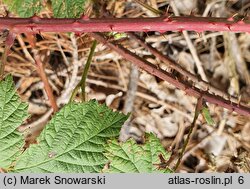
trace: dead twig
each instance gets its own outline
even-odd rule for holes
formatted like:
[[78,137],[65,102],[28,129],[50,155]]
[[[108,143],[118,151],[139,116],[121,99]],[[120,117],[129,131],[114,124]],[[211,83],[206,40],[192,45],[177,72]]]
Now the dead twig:
[[[137,66],[133,64],[131,64],[130,67],[130,72],[128,88],[127,92],[126,99],[124,107],[124,113],[126,113],[133,112],[134,100],[135,102],[137,87],[138,87],[139,71]],[[129,131],[129,127],[131,120],[131,115],[126,122],[123,125],[121,129],[119,140],[121,141],[125,141],[128,139]]]

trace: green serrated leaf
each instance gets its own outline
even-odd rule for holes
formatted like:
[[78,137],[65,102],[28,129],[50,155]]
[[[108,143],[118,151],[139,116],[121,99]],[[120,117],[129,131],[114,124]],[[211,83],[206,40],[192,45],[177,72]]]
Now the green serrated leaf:
[[28,116],[27,110],[28,108],[26,103],[22,103],[18,95],[17,94],[14,86],[12,77],[9,74],[4,80],[0,81],[0,167],[5,168],[9,166],[15,159],[21,153],[24,142],[23,136],[16,130]]
[[118,143],[115,139],[108,142],[106,148],[106,152],[105,156],[110,160],[110,166],[107,172],[116,173],[140,173],[163,172],[169,172],[165,169],[159,169],[159,165],[162,163],[159,156],[162,156],[166,161],[169,157],[169,156],[161,144],[159,139],[152,134],[146,134],[146,141],[144,145],[139,145],[132,139],[130,139],[124,143]]
[[76,103],[69,104],[64,107],[55,115],[47,126],[46,126],[38,140],[39,145],[31,145],[20,157],[16,163],[16,166],[14,172],[45,173],[80,173],[91,172],[98,173],[108,161],[103,154],[104,152],[104,146],[109,138],[118,136],[121,126],[127,118],[127,116],[117,112],[114,112],[106,106],[100,105],[95,101],[88,101],[90,102],[75,104]]
[[207,107],[203,107],[202,110],[202,114],[204,118],[209,125],[214,125],[215,124],[211,116],[208,108]]
[[21,17],[29,17],[33,16],[33,15],[38,13],[42,10],[43,6],[42,4],[43,0],[3,0],[3,2],[7,5],[9,10],[17,14]]
[[77,18],[81,16],[83,14],[84,10],[85,2],[86,4],[87,0],[53,0],[52,3],[53,12],[55,17],[62,18]]

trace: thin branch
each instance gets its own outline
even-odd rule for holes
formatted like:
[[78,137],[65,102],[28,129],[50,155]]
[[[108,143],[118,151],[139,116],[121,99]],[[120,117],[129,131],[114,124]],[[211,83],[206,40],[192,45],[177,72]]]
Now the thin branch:
[[86,101],[85,89],[87,76],[90,65],[93,57],[94,53],[97,43],[97,42],[98,41],[94,40],[93,44],[92,44],[88,58],[86,63],[84,67],[84,69],[81,80],[80,81],[75,88],[72,93],[70,100],[70,102],[72,102],[77,93],[77,91],[78,91],[80,87],[82,92],[82,93],[81,97],[82,95],[82,100],[83,102]]
[[36,69],[42,81],[43,81],[45,90],[48,96],[48,98],[50,102],[52,109],[53,107],[54,112],[57,112],[58,111],[58,107],[54,96],[51,88],[47,77],[45,72],[44,67],[39,55],[37,54],[37,50],[33,50],[35,63],[36,65]]
[[144,32],[151,31],[157,31],[161,33],[167,31],[182,31],[184,30],[200,32],[207,31],[219,31],[246,32],[250,32],[250,19],[244,19],[239,21],[232,18],[203,17],[181,16],[168,16],[149,18],[93,18],[91,19],[84,17],[76,19],[72,18],[42,18],[35,16],[30,18],[16,18],[4,17],[0,18],[0,30],[9,30],[14,33],[18,34],[23,33],[57,32],[73,32],[77,33],[90,32],[106,32],[115,31],[119,32],[138,31]]
[[185,77],[193,81],[193,83],[200,85],[202,88],[210,91],[215,94],[228,99],[230,98],[231,101],[237,103],[238,101],[238,99],[231,97],[226,93],[212,86],[207,82],[200,79],[190,72],[186,70],[183,68],[173,60],[168,57],[164,55],[156,49],[149,44],[144,41],[141,37],[131,32],[128,32],[129,36],[137,42],[143,47],[148,50],[156,57],[163,62],[168,64],[169,67],[177,71]]
[[54,96],[50,85],[44,69],[44,66],[39,55],[38,54],[37,50],[35,48],[35,39],[33,38],[29,38],[29,42],[31,45],[33,49],[32,51],[34,55],[34,58],[32,57],[30,53],[27,49],[23,40],[21,37],[22,36],[17,36],[17,38],[22,48],[26,58],[34,64],[36,65],[36,68],[37,72],[41,79],[44,85],[44,88],[48,97],[50,103],[52,108],[53,108],[54,112],[56,112],[58,111],[58,107]]
[[206,101],[210,103],[218,105],[227,109],[231,111],[234,111],[238,113],[246,116],[250,116],[250,108],[234,103],[219,96],[213,95],[209,93],[206,91],[201,90],[193,86],[190,86],[190,84],[184,81],[180,81],[180,80],[169,73],[152,64],[133,53],[125,48],[119,44],[115,44],[114,42],[108,42],[103,35],[96,33],[94,33],[88,34],[93,37],[100,42],[104,44],[110,48],[115,51],[126,59],[135,64],[140,68],[159,78],[168,82],[178,88],[186,92],[188,95],[196,97],[194,98],[199,98],[201,97]]
[[199,115],[202,109],[203,105],[203,101],[202,97],[201,97],[197,99],[197,102],[195,110],[195,114],[189,130],[188,134],[181,151],[180,155],[176,164],[174,168],[174,170],[175,172],[178,168],[180,164],[185,151],[188,144],[191,138],[192,133],[194,128]]
[[[198,70],[198,72],[203,80],[207,82],[208,80],[206,76],[205,72],[202,66],[202,64],[197,54],[197,52],[189,36],[187,31],[183,30],[185,31],[182,31],[184,37],[186,41],[192,55]],[[140,0],[134,0],[138,3],[154,13],[158,13],[158,15],[163,15],[163,12],[155,10],[155,9],[147,4],[145,4],[139,1]],[[180,16],[179,12],[173,1],[170,1],[170,4],[172,8],[174,13],[176,16]]]
[[[35,60],[34,59],[28,50],[25,43],[22,38],[21,35],[17,35],[16,38],[18,41],[24,54],[24,55],[28,60],[29,61],[33,63],[35,63]],[[32,42],[30,41],[29,41],[30,43]]]
[[57,35],[56,42],[58,47],[61,54],[66,65],[69,66],[70,64],[63,50],[58,37]]

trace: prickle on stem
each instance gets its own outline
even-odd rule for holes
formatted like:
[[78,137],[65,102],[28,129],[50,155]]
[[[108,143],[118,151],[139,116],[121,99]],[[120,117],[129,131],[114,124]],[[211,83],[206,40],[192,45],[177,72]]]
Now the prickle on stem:
[[226,24],[227,28],[231,31],[231,24]]
[[41,19],[40,17],[35,14],[31,17],[32,22],[35,23],[39,23]]
[[111,30],[112,33],[114,30],[113,31],[114,25],[109,25],[109,26]]
[[164,18],[163,21],[168,22],[172,22],[173,21],[171,17],[172,16],[168,16]]
[[88,21],[90,20],[89,16],[88,16],[84,14],[82,14],[81,18],[80,16],[81,20]]

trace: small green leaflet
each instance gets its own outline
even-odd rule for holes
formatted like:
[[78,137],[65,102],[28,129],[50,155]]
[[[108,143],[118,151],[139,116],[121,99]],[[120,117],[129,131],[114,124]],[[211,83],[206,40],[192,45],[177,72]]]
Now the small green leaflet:
[[104,154],[104,148],[108,139],[118,136],[122,125],[129,116],[116,112],[104,105],[100,105],[94,100],[84,103],[71,103],[66,105],[55,115],[42,132],[38,139],[38,144],[31,145],[18,159],[14,168],[13,172],[44,173],[97,173],[101,171],[104,166],[108,161]]
[[119,40],[120,39],[128,37],[127,36],[127,34],[125,33],[111,32],[107,35],[110,36],[114,37],[115,40]]
[[27,113],[28,105],[22,102],[17,94],[13,81],[12,76],[9,75],[4,78],[4,80],[0,81],[0,168],[8,168],[13,161],[17,158],[17,156],[21,154],[24,143],[24,137],[16,130],[28,116],[28,111]]
[[108,170],[104,170],[104,172],[115,173],[141,173],[164,172],[171,172],[167,169],[160,169],[161,161],[160,155],[165,160],[169,160],[169,154],[166,153],[166,151],[161,144],[159,139],[154,136],[154,134],[146,134],[146,139],[145,144],[139,145],[132,139],[130,139],[124,143],[120,143],[115,139],[109,141],[106,147],[106,152],[105,156],[109,159],[110,163]]
[[[54,17],[61,18],[76,18],[80,17],[83,12],[84,12],[85,4],[88,0],[51,0]],[[42,0],[3,0],[3,1],[7,6],[10,11],[17,14],[21,17],[30,17],[36,14],[39,14],[42,10],[42,9],[46,8],[45,6],[51,7],[50,6],[49,4],[46,5],[46,1]]]
[[42,10],[43,6],[42,7],[43,0],[3,0],[3,1],[7,6],[10,11],[17,14],[21,17],[29,17],[33,16],[33,15],[38,13]]
[[202,108],[202,114],[204,118],[209,125],[214,125],[215,124],[210,114],[208,107],[204,106]]
[[53,13],[55,17],[60,18],[78,18],[83,14],[84,10],[85,4],[87,1],[88,0],[53,0],[52,3]]

